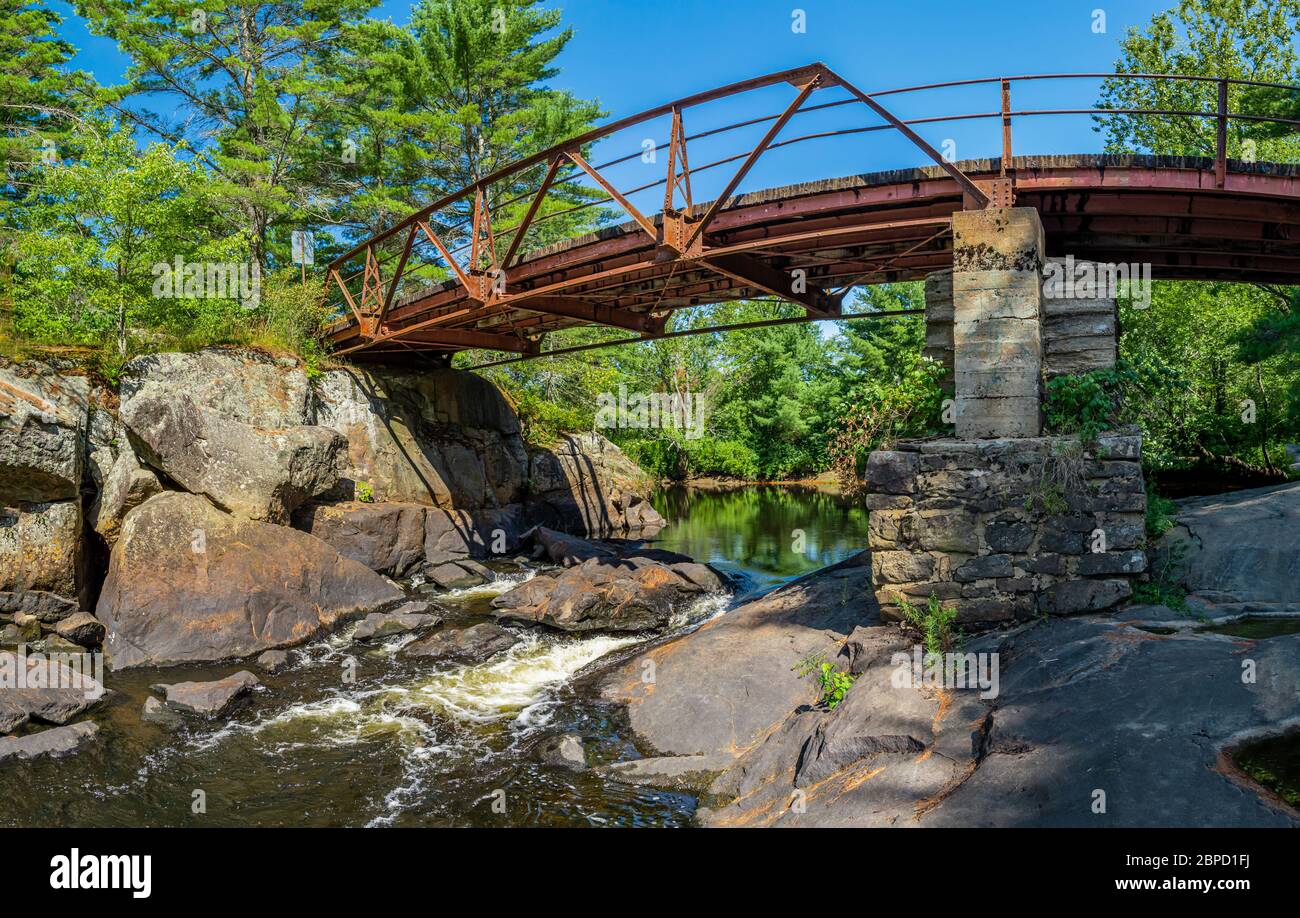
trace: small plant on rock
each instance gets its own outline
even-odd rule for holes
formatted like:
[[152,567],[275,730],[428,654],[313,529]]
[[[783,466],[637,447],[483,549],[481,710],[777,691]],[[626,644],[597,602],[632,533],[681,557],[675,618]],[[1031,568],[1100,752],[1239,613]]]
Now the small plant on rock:
[[817,652],[801,660],[792,669],[801,678],[815,672],[818,677],[821,694],[818,703],[825,706],[828,710],[833,710],[841,703],[849,689],[856,682],[856,677],[826,661],[824,652]]
[[374,502],[375,496],[373,486],[366,482],[360,481],[355,483],[354,492],[356,500],[367,503]]
[[830,710],[834,710],[843,700],[847,692],[857,678],[846,672],[838,669],[828,662],[821,663],[819,679],[822,695],[820,702]]
[[923,611],[902,596],[896,597],[904,623],[922,637],[926,652],[930,654],[941,654],[954,649],[959,646],[963,637],[959,629],[953,627],[958,615],[956,607],[944,607],[936,594],[932,592]]

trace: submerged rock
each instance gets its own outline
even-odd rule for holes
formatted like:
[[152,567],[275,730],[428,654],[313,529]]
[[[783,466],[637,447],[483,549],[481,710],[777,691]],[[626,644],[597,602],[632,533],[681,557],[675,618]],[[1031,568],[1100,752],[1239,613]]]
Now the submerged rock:
[[296,645],[329,632],[350,619],[398,604],[406,597],[396,585],[357,562],[344,558],[323,542],[297,530],[231,517],[197,496],[168,491],[149,500],[128,517],[113,552],[95,616],[107,626],[106,648],[113,668],[241,658],[269,649]]
[[57,727],[20,737],[0,737],[0,762],[28,760],[45,757],[57,758],[74,753],[93,741],[98,736],[99,726],[92,722],[82,722],[73,725]]
[[151,690],[165,695],[164,707],[175,712],[211,717],[221,716],[229,711],[237,700],[243,697],[255,686],[261,683],[251,672],[241,671],[220,680],[169,684],[154,684]]
[[390,613],[371,613],[360,622],[353,635],[354,640],[360,641],[375,640],[390,636],[433,627],[441,623],[442,619],[438,616],[427,612],[428,604],[419,602],[407,603]]
[[400,655],[425,659],[435,662],[448,662],[469,665],[482,663],[519,643],[521,639],[505,629],[489,623],[482,623],[467,628],[459,629],[446,629],[407,645],[400,651]]
[[141,713],[141,721],[156,723],[165,727],[171,728],[179,726],[185,721],[182,715],[164,705],[164,703],[153,697],[148,697],[144,702]]
[[276,674],[288,668],[290,664],[290,657],[288,652],[283,650],[268,650],[259,655],[256,660],[257,665],[269,674]]
[[538,749],[539,758],[545,763],[575,770],[584,770],[587,765],[587,757],[582,738],[576,734],[569,733],[556,737],[551,737],[541,743]]

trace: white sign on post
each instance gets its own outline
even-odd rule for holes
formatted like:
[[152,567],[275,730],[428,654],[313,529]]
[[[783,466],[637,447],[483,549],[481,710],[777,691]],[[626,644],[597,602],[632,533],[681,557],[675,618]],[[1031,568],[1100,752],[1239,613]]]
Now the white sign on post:
[[292,263],[299,264],[305,266],[314,264],[314,241],[312,235],[306,231],[292,231],[291,237],[292,257]]

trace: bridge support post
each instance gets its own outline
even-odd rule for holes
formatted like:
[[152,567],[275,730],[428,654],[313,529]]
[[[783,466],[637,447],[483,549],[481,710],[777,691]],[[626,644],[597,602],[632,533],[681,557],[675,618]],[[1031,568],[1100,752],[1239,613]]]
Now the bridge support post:
[[965,438],[1037,437],[1041,432],[1042,308],[1042,268],[1044,260],[1044,233],[1037,209],[1012,207],[960,212],[953,214],[954,262],[952,281],[953,329],[956,434]]

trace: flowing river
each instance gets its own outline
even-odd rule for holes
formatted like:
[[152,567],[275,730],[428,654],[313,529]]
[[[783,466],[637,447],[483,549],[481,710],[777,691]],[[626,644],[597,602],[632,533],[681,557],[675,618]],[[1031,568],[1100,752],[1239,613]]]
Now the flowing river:
[[[5,765],[0,776],[0,825],[161,826],[684,825],[696,808],[692,795],[628,786],[589,771],[575,772],[540,761],[538,745],[563,732],[583,736],[589,763],[595,766],[640,754],[617,708],[595,700],[573,682],[593,665],[628,654],[654,635],[570,635],[518,627],[524,641],[480,666],[437,667],[395,654],[409,635],[372,645],[351,642],[348,631],[291,652],[293,666],[278,675],[257,674],[264,684],[228,723],[191,722],[177,732],[139,720],[152,683],[221,678],[244,667],[237,664],[129,671],[106,678],[115,694],[92,714],[103,728],[97,742],[69,758]],[[866,546],[866,512],[816,488],[753,486],[725,492],[672,489],[655,495],[654,504],[671,522],[655,544],[709,562],[739,578],[738,594],[701,599],[684,616],[687,629],[789,579],[852,555]],[[484,621],[491,599],[537,572],[517,562],[493,562],[498,579],[480,588],[426,595],[452,625]]]

